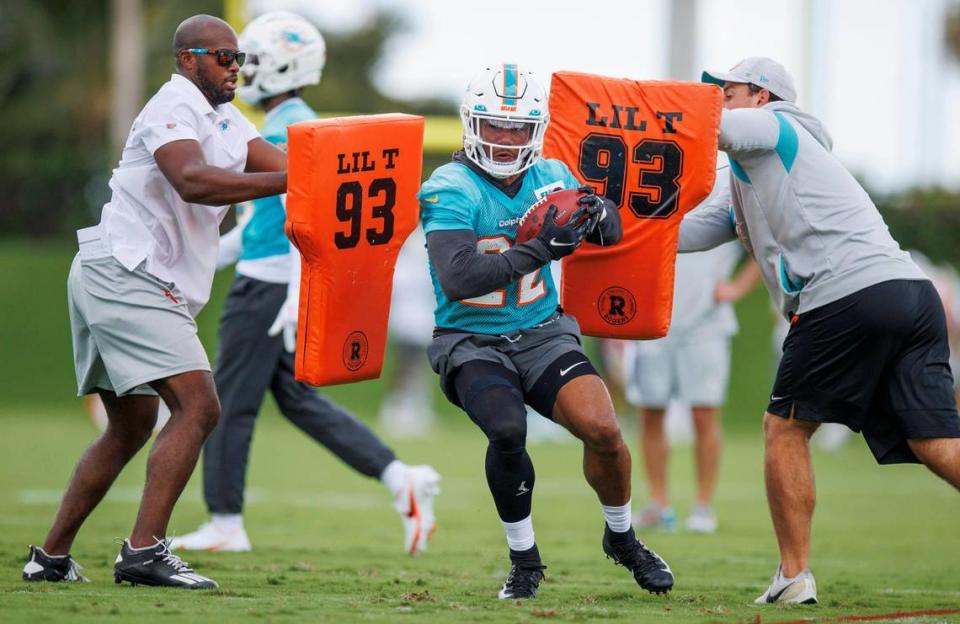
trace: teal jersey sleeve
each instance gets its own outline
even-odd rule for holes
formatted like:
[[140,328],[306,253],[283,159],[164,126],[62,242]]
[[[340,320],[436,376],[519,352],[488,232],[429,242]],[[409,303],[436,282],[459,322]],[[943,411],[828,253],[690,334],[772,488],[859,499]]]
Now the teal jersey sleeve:
[[461,164],[450,163],[437,169],[422,186],[417,196],[421,209],[421,218],[425,233],[440,230],[476,230],[475,222],[477,207],[481,201],[481,196]]
[[[240,259],[244,261],[251,261],[289,254],[290,244],[284,230],[286,215],[279,196],[269,196],[256,199],[251,202],[253,209],[252,215],[243,230],[243,250]],[[315,112],[299,98],[293,98],[285,101],[269,112],[265,119],[260,133],[265,140],[286,152],[287,132],[288,125],[317,118]]]
[[308,120],[316,119],[316,113],[304,102],[298,98],[283,103],[269,113],[261,131],[262,138],[286,151],[287,135],[287,129],[289,125]]
[[545,171],[563,181],[564,189],[577,188],[582,184],[572,173],[567,165],[562,161],[558,159],[543,159],[543,164]]

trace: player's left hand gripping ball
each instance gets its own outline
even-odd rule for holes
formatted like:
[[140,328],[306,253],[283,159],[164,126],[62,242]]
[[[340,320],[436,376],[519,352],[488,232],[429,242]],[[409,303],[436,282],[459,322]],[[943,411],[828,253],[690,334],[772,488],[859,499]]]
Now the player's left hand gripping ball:
[[577,189],[566,189],[547,194],[528,209],[521,218],[518,227],[516,238],[516,243],[522,243],[537,237],[545,226],[546,216],[551,207],[556,209],[552,223],[556,226],[563,227],[569,225],[576,227],[580,225],[589,218],[584,206],[579,203],[582,193]]
[[593,232],[597,225],[603,218],[605,209],[603,200],[595,194],[594,187],[587,185],[581,185],[576,191],[581,194],[577,201],[579,205],[584,207],[588,220],[587,234]]

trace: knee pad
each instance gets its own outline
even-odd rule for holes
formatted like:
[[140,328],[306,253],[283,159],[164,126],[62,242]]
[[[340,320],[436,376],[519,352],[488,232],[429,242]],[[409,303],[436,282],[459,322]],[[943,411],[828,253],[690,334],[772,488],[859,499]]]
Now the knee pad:
[[510,379],[497,375],[482,375],[473,380],[467,387],[462,400],[463,406],[472,420],[483,430],[494,449],[500,452],[518,452],[524,449],[526,430],[526,411],[522,392]]

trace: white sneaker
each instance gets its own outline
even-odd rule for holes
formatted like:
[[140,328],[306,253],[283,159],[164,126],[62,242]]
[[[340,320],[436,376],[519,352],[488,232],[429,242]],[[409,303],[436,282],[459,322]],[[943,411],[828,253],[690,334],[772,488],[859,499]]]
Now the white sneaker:
[[709,505],[696,505],[687,518],[685,522],[685,529],[690,532],[706,534],[711,534],[716,532],[718,525],[717,519],[712,509]]
[[793,578],[784,578],[779,565],[768,589],[753,602],[757,604],[779,603],[786,604],[814,604],[818,603],[814,576],[808,568]]
[[170,549],[218,551],[231,552],[246,552],[251,551],[251,544],[244,527],[226,527],[219,523],[211,521],[201,525],[197,531],[171,539]]
[[638,530],[656,530],[666,532],[672,532],[676,531],[677,525],[677,519],[674,510],[669,506],[665,507],[651,501],[646,505],[635,513],[632,518],[632,526]]
[[436,524],[433,505],[435,496],[440,492],[439,486],[440,476],[432,467],[425,465],[408,467],[408,483],[395,498],[394,506],[401,515],[405,533],[404,548],[407,553],[414,555],[427,549],[427,544],[436,529]]
[[436,418],[431,410],[411,406],[409,402],[395,401],[388,397],[380,407],[379,417],[381,426],[389,433],[391,437],[408,440],[426,437],[433,428],[433,423]]

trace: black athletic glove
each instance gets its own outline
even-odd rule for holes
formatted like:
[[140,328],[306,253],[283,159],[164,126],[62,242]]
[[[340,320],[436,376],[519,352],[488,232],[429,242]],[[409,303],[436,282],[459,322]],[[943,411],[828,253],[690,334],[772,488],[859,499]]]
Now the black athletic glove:
[[578,204],[584,207],[585,213],[588,217],[586,234],[588,235],[593,232],[599,222],[603,212],[603,202],[601,198],[596,195],[593,187],[588,185],[581,185],[577,190],[584,195],[578,199]]
[[552,259],[557,260],[572,253],[581,244],[587,233],[588,220],[578,225],[584,214],[585,209],[581,208],[574,213],[567,222],[562,225],[555,223],[557,209],[556,205],[551,205],[544,217],[544,222],[537,237],[546,247]]

